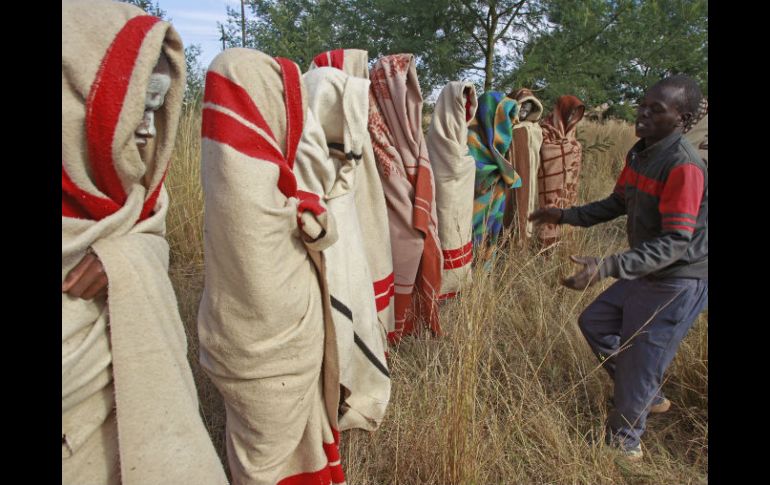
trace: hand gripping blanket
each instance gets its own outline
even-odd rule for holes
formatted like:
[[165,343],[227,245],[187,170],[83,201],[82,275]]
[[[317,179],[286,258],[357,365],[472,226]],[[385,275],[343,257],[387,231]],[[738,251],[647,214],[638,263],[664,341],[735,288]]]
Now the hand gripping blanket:
[[473,254],[471,237],[472,233],[473,200],[475,168],[474,159],[469,154],[467,141],[468,135],[468,123],[474,118],[477,107],[477,98],[474,84],[467,82],[452,81],[445,86],[437,99],[433,115],[426,138],[426,142],[436,183],[436,203],[439,233],[443,256],[443,267],[441,292],[439,296],[441,300],[454,297],[470,274]]
[[[91,247],[101,261],[108,278],[108,297],[84,300],[62,293],[62,484],[225,484],[225,473],[200,416],[197,395],[187,357],[187,341],[168,273],[169,251],[164,231],[169,198],[163,185],[176,134],[185,83],[182,41],[171,25],[124,3],[90,0],[70,1],[62,3],[62,280]],[[163,106],[155,114],[158,138],[145,147],[143,160],[133,135],[143,118],[147,86],[162,51],[170,63],[171,84]]]
[[198,319],[201,364],[224,398],[226,413],[226,442],[231,474],[235,484],[339,484],[345,481],[338,450],[337,411],[339,403],[337,344],[327,288],[322,251],[338,239],[333,219],[316,195],[299,190],[292,169],[304,123],[306,103],[299,70],[293,62],[280,58],[274,59],[258,51],[238,48],[224,51],[213,60],[207,73],[202,120],[201,173],[204,198],[205,281]]
[[395,309],[395,330],[388,335],[390,342],[397,342],[402,336],[416,333],[422,329],[420,322],[435,335],[441,335],[437,299],[440,293],[443,260],[438,237],[434,179],[421,127],[422,109],[422,98],[416,72],[414,56],[410,54],[397,54],[380,58],[370,72],[371,81],[368,124],[375,156],[387,203],[394,271]]
[[376,429],[384,417],[390,394],[390,377],[386,362],[386,328],[379,323],[373,295],[366,290],[371,282],[354,194],[357,176],[361,173],[362,148],[369,137],[367,126],[369,81],[348,75],[338,69],[324,67],[312,70],[303,76],[308,98],[307,122],[298,150],[294,172],[299,186],[304,190],[321,195],[334,218],[339,236],[337,242],[324,250],[329,288],[338,346],[341,392],[339,425],[341,431],[356,427],[372,431]]
[[[355,179],[355,201],[369,269],[372,279],[372,284],[379,321],[389,334],[395,330],[394,313],[394,285],[393,262],[386,204],[382,183],[379,176],[369,133],[363,138],[363,157]],[[368,54],[365,50],[353,49],[341,49],[318,54],[309,69],[326,66],[333,67],[358,78],[369,79]]]
[[505,157],[512,142],[513,126],[518,123],[519,106],[517,102],[501,93],[492,91],[484,93],[478,98],[478,110],[468,129],[468,139],[469,151],[476,163],[473,218],[473,236],[474,246],[480,246],[484,240],[489,247],[496,242],[502,230],[506,201],[506,193],[509,189],[521,187],[522,183],[521,177],[516,172],[511,162]]
[[[543,139],[541,150],[541,163],[538,175],[538,195],[540,208],[558,207],[567,208],[577,203],[579,175],[582,157],[582,147],[576,137],[576,126],[584,115],[585,107],[579,99],[569,94],[558,98],[551,114],[542,121]],[[553,224],[541,224],[538,236],[543,246],[548,246],[556,242],[560,236],[560,226]]]
[[506,213],[509,224],[515,218],[517,232],[519,241],[523,243],[533,236],[533,223],[528,220],[528,216],[537,208],[537,174],[540,164],[540,151],[543,139],[542,129],[538,123],[543,113],[543,108],[541,103],[530,90],[523,88],[511,93],[508,97],[516,100],[520,107],[519,116],[519,123],[513,126],[513,138],[509,153],[509,157],[512,161],[515,170],[522,180],[522,186],[513,192],[514,204],[509,204]]

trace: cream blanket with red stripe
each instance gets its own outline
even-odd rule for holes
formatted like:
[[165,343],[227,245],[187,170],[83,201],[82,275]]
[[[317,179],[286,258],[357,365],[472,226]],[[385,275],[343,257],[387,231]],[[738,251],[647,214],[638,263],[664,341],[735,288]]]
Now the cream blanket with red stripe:
[[[123,3],[90,0],[63,2],[62,8],[62,281],[91,246],[101,261],[108,278],[108,299],[81,300],[62,293],[62,483],[77,484],[107,483],[140,484],[178,483],[193,484],[226,484],[225,474],[200,416],[197,395],[187,357],[187,341],[168,274],[169,252],[164,230],[169,198],[162,184],[172,152],[184,90],[184,58],[181,40],[171,25]],[[156,113],[157,140],[146,147],[143,160],[133,135],[143,116],[147,85],[162,50],[170,61],[172,82],[162,108]]]
[[207,74],[202,123],[202,178],[205,208],[204,221],[205,285],[198,317],[202,365],[224,398],[227,421],[227,453],[234,484],[345,483],[338,452],[337,413],[339,402],[339,372],[335,331],[331,316],[322,251],[338,239],[334,220],[316,195],[299,190],[292,166],[304,125],[305,95],[297,65],[285,59],[274,59],[256,50],[228,49],[214,59]]
[[471,274],[472,248],[472,224],[475,169],[474,158],[469,154],[467,142],[468,125],[475,115],[478,102],[474,85],[469,82],[452,81],[445,86],[437,99],[433,115],[426,138],[426,142],[436,183],[436,207],[438,222],[438,231],[443,254],[443,267],[440,299],[453,298]]
[[396,342],[401,336],[418,332],[423,326],[436,335],[441,334],[437,302],[441,286],[441,274],[443,262],[438,236],[434,181],[425,141],[421,130],[422,98],[416,72],[414,56],[410,54],[398,54],[380,58],[370,72],[371,77],[369,127],[375,157],[387,202],[394,269],[395,311],[395,330],[388,338]]
[[368,266],[355,198],[356,180],[361,172],[364,142],[369,139],[367,127],[369,81],[348,75],[337,69],[325,67],[312,70],[303,76],[308,98],[307,120],[298,151],[295,172],[299,186],[305,190],[321,195],[335,219],[339,240],[323,252],[327,263],[327,275],[338,344],[342,393],[340,405],[340,430],[355,428],[375,430],[384,417],[390,395],[390,376],[386,362],[386,329],[378,321],[374,296],[365,290],[372,282]]
[[[363,140],[363,157],[355,182],[355,201],[369,269],[372,279],[378,318],[389,334],[395,330],[394,314],[394,286],[393,263],[387,210],[385,197],[374,156],[371,140],[368,134]],[[365,50],[353,49],[339,49],[318,54],[309,69],[326,66],[337,68],[352,76],[369,80],[368,54]]]

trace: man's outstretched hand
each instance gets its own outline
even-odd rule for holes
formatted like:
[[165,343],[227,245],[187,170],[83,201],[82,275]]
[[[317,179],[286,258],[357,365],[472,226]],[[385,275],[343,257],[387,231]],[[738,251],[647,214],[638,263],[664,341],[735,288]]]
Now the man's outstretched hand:
[[571,276],[561,281],[562,285],[575,290],[583,290],[599,281],[601,277],[599,273],[598,259],[594,257],[582,257],[570,256],[570,259],[575,263],[584,265],[583,269]]
[[62,285],[62,292],[74,297],[88,300],[98,296],[106,295],[108,279],[102,264],[95,253],[88,253],[67,275]]
[[558,208],[550,207],[552,208],[538,209],[536,210],[529,215],[528,220],[536,224],[541,224],[546,223],[557,224],[560,222],[562,215],[562,210]]

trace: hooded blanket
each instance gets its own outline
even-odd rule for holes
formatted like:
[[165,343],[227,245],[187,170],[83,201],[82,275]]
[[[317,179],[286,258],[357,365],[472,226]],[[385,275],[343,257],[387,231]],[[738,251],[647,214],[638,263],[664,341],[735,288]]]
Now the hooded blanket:
[[474,246],[479,246],[484,240],[489,246],[496,242],[503,228],[503,219],[506,203],[506,193],[512,188],[522,187],[521,178],[516,172],[511,162],[506,157],[512,142],[513,126],[518,123],[519,106],[517,102],[499,92],[486,92],[479,97],[476,115],[469,127],[468,140],[469,150],[475,161],[476,168],[473,216],[473,232]]
[[395,343],[401,336],[418,332],[420,320],[435,336],[440,334],[437,298],[440,293],[443,260],[438,237],[434,178],[421,128],[422,98],[416,72],[414,56],[410,54],[396,54],[379,59],[370,73],[371,82],[369,109],[369,127],[375,158],[383,186],[388,209],[391,245],[393,254],[395,301],[395,330],[387,337]]
[[390,394],[390,376],[386,362],[386,328],[379,323],[373,295],[365,290],[371,282],[355,198],[356,180],[361,173],[364,143],[369,139],[367,127],[369,81],[348,75],[337,69],[325,67],[312,70],[303,76],[308,98],[307,122],[299,147],[294,171],[300,188],[320,195],[326,203],[338,229],[339,239],[324,251],[330,295],[338,345],[341,390],[339,426],[341,431],[355,427],[370,430],[376,429],[384,417]]
[[322,251],[337,240],[334,221],[317,195],[299,190],[292,168],[303,128],[306,103],[299,70],[293,62],[280,58],[274,59],[258,51],[238,48],[224,51],[213,60],[207,73],[202,120],[201,173],[205,207],[204,221],[205,281],[198,319],[201,364],[225,400],[227,454],[234,484],[344,483],[338,448],[337,415],[339,396],[337,345],[327,289]]
[[[541,164],[538,173],[538,186],[539,208],[555,207],[567,208],[577,203],[579,175],[582,157],[582,146],[576,138],[576,126],[583,116],[585,107],[579,99],[569,94],[558,98],[551,114],[542,121],[543,135],[543,143],[541,149]],[[550,245],[558,240],[560,233],[560,226],[553,224],[541,224],[538,237],[544,246]]]
[[[62,483],[80,484],[95,483],[154,484],[165,483],[226,484],[224,471],[200,416],[197,395],[187,357],[187,340],[168,273],[169,250],[164,231],[169,198],[163,185],[175,139],[185,83],[182,41],[171,25],[124,3],[90,0],[75,0],[62,3],[62,280],[91,247],[101,261],[108,280],[108,296],[85,300],[62,293]],[[147,86],[161,51],[169,61],[171,82],[164,104],[155,114],[158,138],[145,146],[142,157],[133,135],[143,118]]]
[[539,121],[543,113],[543,108],[541,103],[530,90],[523,88],[510,94],[509,97],[516,100],[519,106],[519,123],[513,126],[512,142],[509,151],[509,157],[512,161],[515,170],[522,180],[522,186],[514,191],[513,198],[515,203],[509,204],[506,212],[505,223],[510,224],[515,219],[518,236],[522,243],[533,236],[533,223],[528,220],[528,216],[537,208],[537,174],[540,164],[540,152],[543,140],[543,134]]
[[443,256],[442,284],[439,299],[453,298],[470,274],[473,254],[471,237],[472,233],[473,200],[475,168],[474,159],[469,154],[467,141],[468,135],[468,123],[474,118],[477,107],[477,100],[475,88],[471,82],[452,81],[445,86],[437,99],[433,115],[426,138],[427,145],[436,184],[436,203],[439,233]]
[[[395,330],[394,313],[394,277],[389,225],[385,197],[374,156],[371,139],[368,135],[363,138],[363,157],[355,179],[355,201],[375,298],[375,302],[380,322],[389,334]],[[333,67],[358,78],[369,79],[368,54],[365,50],[353,49],[340,49],[318,54],[309,69],[326,66]]]

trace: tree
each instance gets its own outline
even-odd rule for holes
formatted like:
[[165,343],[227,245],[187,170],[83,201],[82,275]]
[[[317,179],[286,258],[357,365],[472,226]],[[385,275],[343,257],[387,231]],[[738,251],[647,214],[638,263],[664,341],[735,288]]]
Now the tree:
[[700,82],[703,90],[707,93],[707,29],[708,13],[706,0],[586,0],[579,2],[568,0],[550,0],[547,5],[548,30],[534,38],[523,51],[518,66],[502,79],[503,83],[511,88],[525,86],[536,88],[544,102],[551,103],[561,94],[574,94],[590,106],[609,101],[613,113],[628,115],[630,108],[648,87],[665,76],[680,73],[688,74]]
[[[454,16],[462,22],[463,29],[473,40],[473,58],[483,61],[484,91],[491,91],[496,73],[506,70],[514,59],[516,50],[525,46],[529,37],[535,32],[540,31],[544,12],[542,2],[531,0],[484,0],[480,1],[458,0],[453,3],[455,10]],[[467,69],[479,69],[474,66],[467,66]]]

